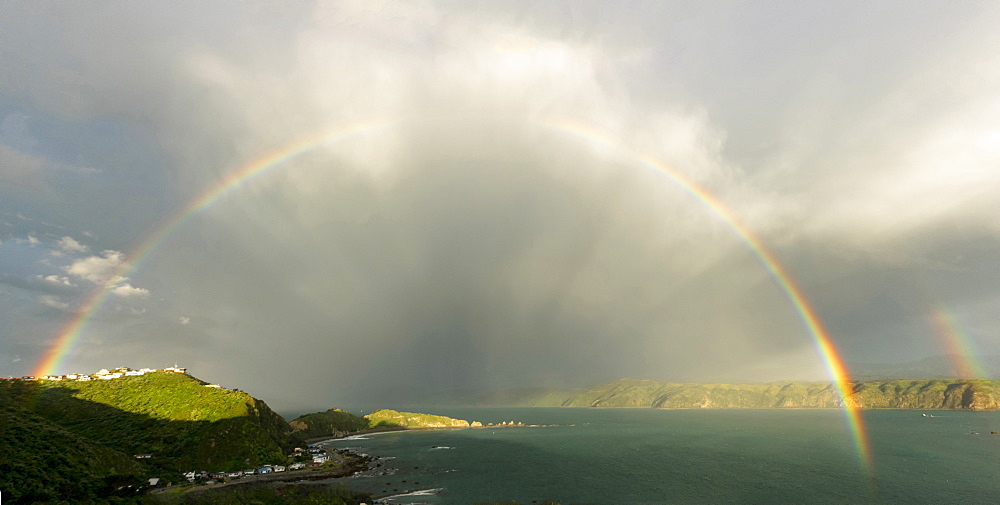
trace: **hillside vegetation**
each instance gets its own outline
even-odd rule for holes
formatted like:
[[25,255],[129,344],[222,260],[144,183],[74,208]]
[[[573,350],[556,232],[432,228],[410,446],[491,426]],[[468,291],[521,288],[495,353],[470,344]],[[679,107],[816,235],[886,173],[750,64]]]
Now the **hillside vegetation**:
[[[189,470],[228,471],[270,463],[284,463],[297,440],[289,435],[287,424],[263,402],[243,392],[209,387],[196,378],[180,373],[154,372],[139,376],[126,376],[111,380],[73,381],[0,381],[0,405],[3,409],[0,427],[0,488],[18,504],[14,490],[26,489],[39,498],[25,499],[19,503],[42,502],[43,491],[62,497],[106,496],[116,481],[128,481],[127,476],[160,477],[175,481],[180,480],[180,472]],[[153,455],[148,459],[136,460],[138,454]]]
[[425,428],[470,427],[470,422],[463,420],[453,419],[448,417],[428,414],[402,412],[386,409],[377,410],[363,417],[353,415],[340,409],[335,408],[326,411],[308,414],[299,417],[288,423],[297,435],[304,438],[337,437],[360,431],[378,429],[407,428]]
[[19,407],[7,397],[0,395],[0,489],[5,499],[15,503],[43,503],[71,497],[95,497],[126,496],[136,493],[146,469],[132,458],[80,436],[34,413]]
[[400,412],[383,408],[365,416],[369,421],[372,428],[392,427],[417,428],[470,427],[470,422],[463,420],[453,419],[448,417],[435,415],[405,412]]
[[[472,397],[468,403],[479,406],[651,408],[839,408],[843,402],[832,384],[823,382],[785,382],[758,384],[713,384],[671,383],[637,379],[621,379],[604,384],[573,390],[559,390],[539,388],[495,391]],[[1000,409],[1000,381],[982,380],[890,380],[854,382],[849,385],[848,403],[863,408],[948,409],[985,410]]]
[[346,434],[369,429],[370,425],[367,418],[353,415],[340,409],[334,408],[325,411],[303,415],[288,423],[298,436],[308,439],[324,437],[338,437]]

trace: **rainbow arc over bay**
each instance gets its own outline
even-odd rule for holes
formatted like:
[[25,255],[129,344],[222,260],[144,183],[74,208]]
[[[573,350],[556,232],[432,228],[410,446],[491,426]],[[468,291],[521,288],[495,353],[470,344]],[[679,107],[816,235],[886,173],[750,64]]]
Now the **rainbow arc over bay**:
[[[748,247],[790,302],[812,339],[842,402],[844,414],[863,470],[870,476],[874,470],[870,446],[860,409],[851,399],[851,379],[845,364],[831,337],[823,326],[816,312],[790,274],[759,238],[725,203],[680,171],[650,155],[629,148],[608,134],[585,124],[561,118],[545,118],[535,122],[537,126],[619,152],[642,166],[665,176],[723,220]],[[123,277],[130,271],[137,269],[167,238],[192,217],[245,186],[248,181],[277,168],[306,153],[328,144],[367,134],[400,123],[400,120],[378,119],[360,121],[309,135],[284,144],[246,163],[229,173],[188,203],[167,217],[128,255],[128,259],[111,278]],[[112,292],[114,281],[109,281],[95,290],[61,329],[34,369],[35,377],[54,373],[69,354],[88,323],[101,309]]]

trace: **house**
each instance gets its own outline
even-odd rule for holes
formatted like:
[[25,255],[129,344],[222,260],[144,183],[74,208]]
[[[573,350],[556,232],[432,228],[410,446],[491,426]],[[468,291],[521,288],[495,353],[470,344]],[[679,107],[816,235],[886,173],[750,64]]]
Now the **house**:
[[92,380],[90,376],[86,375],[80,375],[76,380],[80,382],[89,381],[91,381]]
[[161,478],[150,478],[149,481],[149,486],[154,487],[161,487],[163,486],[163,482]]
[[273,471],[276,472],[283,472],[286,470],[285,466],[280,465],[277,465],[273,466]]
[[183,474],[183,475],[188,481],[192,483],[195,481],[196,474],[194,471],[190,471]]
[[139,376],[144,375],[145,372],[138,370],[130,370],[125,372],[126,377],[127,376]]
[[289,465],[287,468],[290,471],[305,468],[306,464],[301,462],[297,462]]
[[137,459],[150,459],[152,458],[152,454],[137,454],[133,456]]
[[240,471],[236,471],[232,472],[228,472],[225,477],[232,478],[238,478],[242,477],[243,473]]
[[81,374],[72,373],[70,374],[66,374],[65,377],[66,379],[73,380],[77,380],[80,375]]

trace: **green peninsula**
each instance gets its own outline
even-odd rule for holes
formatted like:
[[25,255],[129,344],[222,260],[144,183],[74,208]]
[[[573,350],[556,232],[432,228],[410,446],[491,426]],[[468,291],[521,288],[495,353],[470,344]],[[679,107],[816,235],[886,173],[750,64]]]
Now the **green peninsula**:
[[365,416],[356,416],[340,409],[334,408],[326,411],[307,414],[299,417],[288,423],[297,435],[307,439],[345,436],[354,433],[372,430],[438,428],[456,428],[478,426],[478,422],[470,422],[438,415],[404,412],[387,409],[379,409]]

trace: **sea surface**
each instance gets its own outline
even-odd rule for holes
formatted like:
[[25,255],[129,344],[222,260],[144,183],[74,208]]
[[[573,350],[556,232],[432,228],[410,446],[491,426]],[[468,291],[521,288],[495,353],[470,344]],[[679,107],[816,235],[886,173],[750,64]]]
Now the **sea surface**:
[[863,412],[875,467],[866,472],[842,413],[836,410],[664,410],[642,409],[484,409],[430,408],[425,411],[480,422],[516,421],[553,427],[391,432],[323,443],[332,448],[349,447],[380,458],[373,471],[335,481],[383,497],[381,503],[470,505],[479,502],[519,500],[523,505],[550,499],[569,504],[1000,504],[1000,434],[1000,412],[881,410]]

